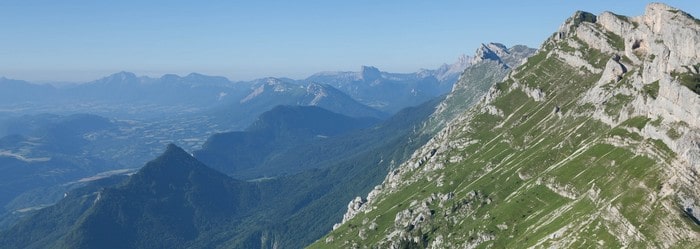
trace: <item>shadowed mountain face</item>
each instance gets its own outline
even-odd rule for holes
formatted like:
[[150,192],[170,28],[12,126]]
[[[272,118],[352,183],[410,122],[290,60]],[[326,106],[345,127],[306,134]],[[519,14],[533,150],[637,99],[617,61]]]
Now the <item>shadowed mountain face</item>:
[[42,85],[32,84],[28,82],[19,80],[8,79],[4,77],[0,77],[0,104],[7,106],[10,110],[14,107],[18,107],[23,104],[51,100],[58,90],[50,85]]
[[[288,121],[305,117],[309,114],[327,116],[327,111],[314,107],[279,107],[261,118],[249,131],[274,131],[270,134],[287,134],[284,138],[297,138],[319,133],[335,135],[335,139],[312,140],[308,145],[294,147],[294,153],[284,153],[290,166],[303,161],[302,168],[318,168],[269,180],[246,182],[235,180],[204,165],[176,146],[169,146],[163,155],[149,163],[123,183],[104,188],[88,190],[84,188],[72,191],[56,205],[39,210],[34,215],[0,234],[0,248],[150,248],[164,246],[171,248],[204,247],[220,246],[232,248],[270,248],[276,244],[291,248],[299,248],[309,243],[328,231],[340,218],[346,200],[357,194],[368,191],[394,163],[408,156],[408,152],[425,142],[429,136],[412,133],[433,111],[438,100],[418,108],[408,109],[371,129],[343,131],[337,127],[312,123],[294,125]],[[345,121],[345,124],[333,123],[347,128],[354,119],[335,114],[330,115]],[[335,153],[319,153],[329,149]]]
[[[3,236],[2,248],[34,247],[45,248],[184,248],[188,244],[215,229],[225,227],[226,223],[238,219],[255,210],[252,208],[260,205],[262,198],[257,185],[235,180],[202,164],[178,147],[171,144],[161,156],[145,165],[140,171],[132,176],[123,184],[86,193],[83,189],[72,192],[57,205],[39,211],[35,217],[46,217],[44,220],[25,220],[12,229],[4,233],[15,236]],[[45,224],[63,224],[63,234],[54,236],[50,239],[27,240],[32,234],[39,234],[46,229]],[[74,219],[72,225],[66,225],[66,219]],[[217,243],[216,239],[208,237],[210,243]],[[61,209],[67,212],[56,216]]]
[[[8,208],[6,205],[25,191],[61,184],[87,177],[103,171],[119,168],[119,164],[92,154],[88,154],[85,147],[91,145],[87,135],[116,129],[116,125],[109,120],[99,116],[79,114],[68,116],[46,115],[20,118],[8,123],[2,129],[6,133],[11,134],[0,138],[0,206],[4,209]],[[50,195],[38,196],[31,204],[44,205],[52,203],[51,198],[43,199]],[[17,211],[15,210],[2,210],[6,211]],[[23,206],[27,208],[32,206]]]
[[162,156],[148,163],[123,186],[99,192],[92,209],[66,238],[65,243],[76,248],[179,248],[215,227],[223,225],[227,221],[241,217],[260,204],[260,192],[254,185],[234,180],[204,165],[176,146],[170,145]]
[[337,113],[352,117],[360,117],[385,118],[389,115],[382,112],[359,103],[348,95],[329,85],[312,83],[303,85],[273,78],[267,78],[256,83],[250,92],[244,97],[239,100],[221,105],[208,112],[208,115],[215,117],[215,122],[238,128],[232,130],[240,130],[255,121],[257,117],[266,111],[280,105],[305,106],[316,106]]
[[282,167],[268,168],[259,168],[261,164],[267,160],[284,155],[288,151],[294,148],[323,140],[334,140],[337,136],[368,127],[379,120],[369,118],[353,118],[328,111],[318,107],[308,106],[278,106],[269,111],[262,114],[246,131],[223,133],[214,135],[204,144],[203,149],[193,153],[197,158],[211,167],[238,178],[248,179],[262,177],[271,177],[298,172],[294,169]]
[[[26,215],[24,211],[47,206],[60,199],[62,193],[76,182],[100,174],[108,174],[112,171],[138,168],[144,162],[159,154],[162,141],[181,139],[189,141],[198,136],[205,136],[211,126],[205,121],[191,122],[168,124],[167,120],[156,123],[114,120],[95,115],[79,114],[66,116],[46,114],[27,115],[9,119],[0,124],[0,174],[1,182],[0,187],[0,226],[5,226],[18,217]],[[248,176],[290,174],[299,170],[281,171],[258,171],[253,167],[267,157],[258,155],[271,155],[291,146],[331,137],[349,131],[368,127],[379,120],[369,118],[352,118],[329,112],[317,107],[279,107],[269,114],[261,116],[251,134],[247,135],[232,148],[226,148],[229,152],[241,148],[244,153],[237,157],[224,152],[224,156],[237,158],[236,163],[225,166],[228,174],[235,169],[250,169]],[[247,134],[251,132],[237,132]]]

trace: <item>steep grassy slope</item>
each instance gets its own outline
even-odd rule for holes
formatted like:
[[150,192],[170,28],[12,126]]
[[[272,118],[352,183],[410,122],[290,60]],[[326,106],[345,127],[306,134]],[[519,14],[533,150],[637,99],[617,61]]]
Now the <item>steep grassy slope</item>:
[[670,74],[698,63],[698,42],[678,44],[683,40],[698,41],[699,22],[681,11],[659,4],[650,4],[644,16],[631,18],[605,13],[598,16],[583,12],[576,13],[543,46],[539,53],[513,72],[504,82],[497,84],[479,104],[454,122],[413,155],[412,159],[393,172],[363,200],[349,209],[345,216],[353,217],[310,248],[471,248],[582,247],[631,248],[664,247],[695,248],[700,247],[700,225],[697,221],[700,192],[697,186],[699,157],[697,143],[700,132],[698,96]]

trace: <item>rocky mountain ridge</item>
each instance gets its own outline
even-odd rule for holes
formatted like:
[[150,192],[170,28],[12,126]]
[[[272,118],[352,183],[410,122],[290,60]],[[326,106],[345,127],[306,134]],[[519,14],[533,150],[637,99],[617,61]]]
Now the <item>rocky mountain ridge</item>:
[[508,75],[503,82],[496,84],[474,108],[462,114],[413,155],[411,159],[393,172],[365,198],[358,197],[350,203],[342,225],[310,248],[335,247],[362,248],[368,247],[415,248],[536,247],[697,247],[700,243],[700,225],[697,221],[700,200],[698,166],[700,156],[698,114],[700,97],[693,90],[699,67],[700,21],[682,11],[663,4],[654,3],[647,6],[645,14],[638,17],[625,17],[606,12],[598,16],[584,12],[576,12],[542,46],[538,53]]
[[432,122],[436,123],[435,128],[439,129],[443,128],[445,124],[476,103],[488,90],[494,84],[501,81],[512,69],[520,65],[538,50],[521,45],[518,45],[508,48],[504,45],[499,43],[484,44],[476,50],[475,57],[470,58],[469,66],[462,73],[458,81],[453,85],[452,89],[438,107],[432,117]]
[[315,74],[305,79],[306,82],[315,82],[328,84],[346,93],[361,103],[391,114],[406,106],[415,106],[428,100],[449,92],[463,71],[473,63],[473,56],[461,55],[455,63],[443,65],[436,69],[422,69],[417,72],[409,73],[396,73],[384,72],[373,66],[362,66],[359,71],[353,72],[348,71],[332,72],[323,72]]

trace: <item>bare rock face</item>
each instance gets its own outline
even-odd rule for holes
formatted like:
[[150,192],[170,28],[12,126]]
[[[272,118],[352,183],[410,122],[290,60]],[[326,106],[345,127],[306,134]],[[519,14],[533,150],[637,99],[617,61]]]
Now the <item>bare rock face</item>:
[[[367,203],[367,199],[358,196],[354,199],[348,204],[348,210],[344,216],[342,222],[345,222],[353,217],[359,212],[362,210],[363,206]],[[333,225],[335,230],[340,224],[336,224],[337,225]]]
[[[602,75],[595,87],[591,89],[581,101],[582,104],[591,103],[599,108],[593,113],[594,117],[610,125],[616,125],[630,117],[642,115],[652,118],[660,118],[670,123],[682,121],[694,130],[700,129],[700,99],[696,93],[681,85],[677,79],[672,77],[672,73],[697,73],[700,62],[700,27],[698,20],[678,9],[659,3],[648,4],[644,15],[636,17],[624,17],[609,12],[605,12],[597,16],[584,12],[578,12],[563,25],[553,38],[554,42],[573,37],[584,44],[575,44],[574,47],[592,47],[605,53],[617,55],[607,61],[602,71]],[[700,155],[700,151],[687,142],[693,138],[684,139],[663,139],[696,172],[700,170],[700,161],[696,160]],[[631,96],[632,99],[627,107],[628,112],[619,114],[619,117],[612,117],[603,111],[604,104],[616,95]],[[559,51],[559,55],[573,67],[590,66],[574,54],[569,54]],[[651,84],[658,84],[658,95],[654,98],[650,98],[640,93],[642,88]],[[621,80],[624,75],[628,84],[611,89],[605,84],[615,83]],[[639,67],[639,69],[627,76],[627,67]]]
[[496,61],[501,63],[505,66],[510,68],[519,66],[523,61],[526,58],[530,56],[534,53],[535,49],[529,48],[525,46],[521,45],[517,45],[509,48],[504,45],[500,43],[490,43],[486,44],[483,44],[476,50],[475,55],[472,59],[471,65],[477,64],[483,61],[487,60]]
[[[634,44],[647,41],[651,54],[669,55],[660,58],[666,65],[665,72],[670,72],[686,65],[696,65],[700,56],[700,31],[697,20],[686,13],[672,7],[658,3],[652,3],[646,7],[645,15],[631,20],[645,24],[649,30],[641,29],[641,33],[628,31],[623,33],[623,37],[625,37],[631,51],[641,47]],[[657,40],[661,40],[662,44],[658,44]]]
[[[561,36],[573,36],[584,42],[588,46],[623,57],[625,62],[619,58],[608,61],[596,86],[589,91],[580,103],[591,103],[598,107],[592,116],[610,125],[617,125],[631,117],[644,116],[653,119],[663,120],[662,125],[654,130],[647,128],[641,133],[647,138],[661,140],[679,156],[671,171],[684,177],[673,178],[677,184],[683,186],[683,205],[696,217],[700,216],[697,205],[700,205],[700,190],[696,187],[697,175],[700,170],[700,149],[697,145],[700,138],[700,96],[681,84],[674,73],[697,73],[700,62],[700,22],[682,11],[660,3],[652,3],[647,6],[644,15],[636,17],[625,17],[606,12],[595,17],[585,14],[577,14],[560,29]],[[623,112],[614,117],[604,111],[605,104],[617,95],[629,96],[630,100]],[[658,94],[653,98],[645,95],[643,89],[651,85],[658,85]],[[668,136],[671,130],[680,129],[674,124],[683,123],[684,133],[675,139]],[[614,88],[604,86],[609,83],[620,81],[624,76],[626,83]],[[632,72],[627,73],[627,68],[640,68]],[[615,47],[617,41],[624,47]],[[581,21],[575,26],[576,20],[585,20],[590,22]]]

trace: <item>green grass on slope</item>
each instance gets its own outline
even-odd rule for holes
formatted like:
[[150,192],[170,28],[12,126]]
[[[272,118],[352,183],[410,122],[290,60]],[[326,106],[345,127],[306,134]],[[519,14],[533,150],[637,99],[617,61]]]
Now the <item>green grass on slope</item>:
[[[542,52],[531,58],[514,77],[522,85],[543,90],[546,100],[537,103],[520,90],[507,91],[492,103],[504,113],[503,117],[482,113],[475,113],[464,129],[450,140],[475,140],[480,142],[460,149],[453,148],[445,153],[446,157],[460,156],[464,159],[457,163],[445,162],[445,168],[432,173],[432,177],[444,176],[444,186],[438,187],[435,180],[429,181],[424,177],[382,198],[371,212],[358,214],[355,218],[327,236],[334,241],[328,245],[323,238],[310,248],[335,248],[366,245],[372,248],[386,248],[389,244],[388,238],[403,233],[419,239],[419,243],[412,244],[419,248],[439,237],[443,241],[463,247],[472,242],[480,248],[520,248],[532,246],[545,247],[603,247],[618,248],[624,245],[631,247],[659,246],[659,229],[675,218],[669,217],[664,202],[670,198],[657,196],[665,178],[661,174],[662,163],[674,156],[661,141],[643,139],[634,129],[642,129],[650,120],[640,116],[628,120],[618,127],[611,127],[589,118],[591,107],[583,108],[576,101],[601,75],[583,74],[553,57],[545,57]],[[454,193],[454,198],[441,203],[434,201],[428,205],[432,215],[417,228],[395,226],[395,218],[400,211],[417,208],[410,202],[426,200],[433,193]],[[635,149],[647,148],[659,156],[653,158],[638,154]],[[604,56],[599,53],[589,53],[589,60],[599,63]],[[498,85],[499,89],[506,90],[514,81],[506,81]],[[620,238],[621,233],[627,236],[627,228],[632,227],[630,238]],[[566,115],[561,118],[553,112],[556,107]],[[376,228],[369,231],[367,223],[376,222]],[[609,140],[620,141],[621,145],[613,146]],[[357,235],[364,230],[366,238],[362,239]],[[488,238],[479,244],[480,238]]]
[[[685,86],[692,91],[696,92],[694,93],[700,94],[700,74],[689,72],[679,73],[675,72],[671,75],[681,82],[681,84]],[[696,72],[700,67],[700,64],[699,64],[693,66],[695,69]],[[687,70],[690,71],[690,69]]]

